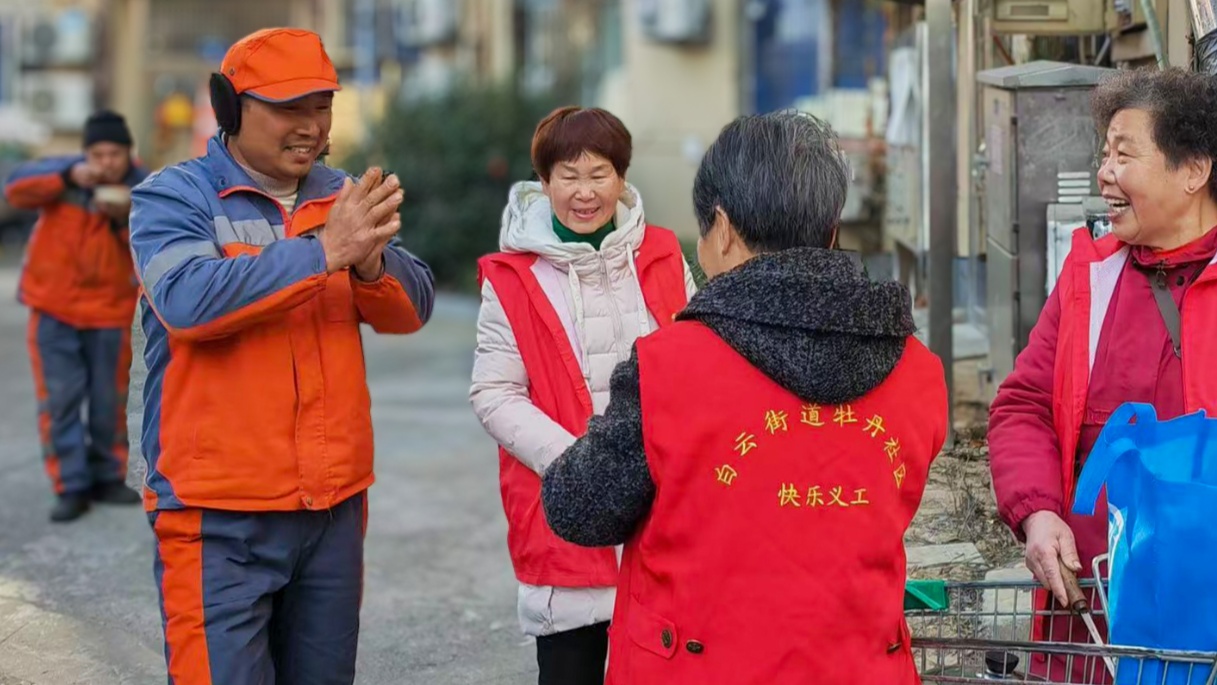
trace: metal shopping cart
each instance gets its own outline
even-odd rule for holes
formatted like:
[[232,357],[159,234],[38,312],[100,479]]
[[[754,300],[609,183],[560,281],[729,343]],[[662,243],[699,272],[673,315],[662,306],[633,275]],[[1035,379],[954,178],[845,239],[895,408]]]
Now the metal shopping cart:
[[[1105,582],[1081,581],[1080,588],[1101,631],[1088,629],[1078,612],[1051,604],[1045,609],[1040,601],[1040,585],[1033,581],[983,581],[977,582],[911,581],[906,586],[905,611],[913,637],[912,646],[918,670],[924,683],[953,683],[1030,682],[1051,685],[1069,685],[1077,683],[1131,685],[1217,685],[1217,652],[1187,652],[1103,645],[1107,607]],[[1095,578],[1104,578],[1099,572],[1104,558],[1095,560]]]

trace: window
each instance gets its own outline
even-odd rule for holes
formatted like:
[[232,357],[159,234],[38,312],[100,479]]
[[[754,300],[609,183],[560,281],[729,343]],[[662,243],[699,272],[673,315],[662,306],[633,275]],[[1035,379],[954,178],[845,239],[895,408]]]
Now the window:
[[292,2],[287,0],[157,0],[150,4],[149,28],[146,43],[149,54],[201,59],[214,62],[217,49],[221,53],[242,37],[261,28],[292,25]]

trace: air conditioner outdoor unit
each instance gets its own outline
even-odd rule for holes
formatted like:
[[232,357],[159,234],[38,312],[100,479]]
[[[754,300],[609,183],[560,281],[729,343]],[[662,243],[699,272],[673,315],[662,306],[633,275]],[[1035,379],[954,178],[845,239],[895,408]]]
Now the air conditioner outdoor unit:
[[460,0],[405,0],[401,6],[401,10],[405,15],[403,24],[407,27],[405,44],[412,46],[421,47],[445,44],[454,41],[458,35],[460,11]]
[[46,73],[26,73],[20,81],[20,102],[23,109],[34,119],[49,125],[58,131],[79,131],[93,109],[93,82],[88,74],[65,72],[50,72]]
[[94,49],[91,21],[86,13],[76,9],[71,9],[52,14],[42,14],[29,17],[23,22],[21,36],[21,60],[23,65],[35,67],[50,66],[78,66],[88,64],[92,58]]
[[689,44],[702,44],[708,42],[711,36],[711,9],[709,0],[639,0],[638,4],[639,18],[645,35],[654,41]]
[[1105,11],[1108,0],[994,0],[992,7],[992,28],[995,33],[1038,35],[1077,35],[1106,33],[1107,27]]

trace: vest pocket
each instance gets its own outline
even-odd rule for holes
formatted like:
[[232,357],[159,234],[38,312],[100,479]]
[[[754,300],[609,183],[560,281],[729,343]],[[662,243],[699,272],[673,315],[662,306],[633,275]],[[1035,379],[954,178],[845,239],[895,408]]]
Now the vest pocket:
[[671,659],[677,649],[679,637],[675,624],[650,610],[631,596],[630,601],[626,629],[630,638],[635,644],[643,649],[666,659]]
[[912,651],[911,643],[912,637],[910,629],[906,620],[901,618],[898,630],[893,640],[886,645],[886,654],[893,655],[899,654],[911,657]]

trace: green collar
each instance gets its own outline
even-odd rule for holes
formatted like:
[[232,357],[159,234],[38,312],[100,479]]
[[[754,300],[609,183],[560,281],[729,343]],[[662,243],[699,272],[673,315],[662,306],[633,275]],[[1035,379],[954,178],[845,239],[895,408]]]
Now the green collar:
[[598,251],[605,238],[615,230],[615,219],[611,219],[607,224],[591,234],[582,234],[574,232],[561,223],[555,214],[552,218],[553,231],[562,243],[585,243],[590,245]]

